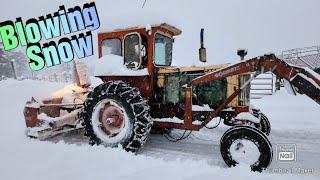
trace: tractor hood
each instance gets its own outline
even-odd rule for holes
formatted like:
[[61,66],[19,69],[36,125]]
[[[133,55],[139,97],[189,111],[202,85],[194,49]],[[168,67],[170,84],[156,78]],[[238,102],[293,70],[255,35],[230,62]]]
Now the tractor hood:
[[158,68],[158,74],[167,74],[183,72],[187,73],[205,72],[215,71],[226,67],[230,65],[231,64],[221,64],[219,65],[214,65],[202,66],[198,67],[200,66],[181,67],[162,67]]

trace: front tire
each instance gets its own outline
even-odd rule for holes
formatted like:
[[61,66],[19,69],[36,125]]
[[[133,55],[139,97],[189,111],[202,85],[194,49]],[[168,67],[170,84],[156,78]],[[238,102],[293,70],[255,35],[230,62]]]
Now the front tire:
[[[245,163],[250,165],[252,171],[257,171],[261,172],[261,171],[269,166],[272,160],[273,152],[271,144],[267,138],[266,135],[256,128],[249,126],[234,126],[224,133],[221,139],[220,144],[220,149],[222,157],[226,164],[230,167],[235,166],[240,163]],[[247,159],[240,159],[245,158]]]
[[254,124],[256,128],[260,129],[263,132],[268,136],[270,135],[271,129],[271,125],[269,120],[265,114],[263,113],[258,109],[252,109],[252,113],[256,118],[260,119],[260,123],[258,124]]
[[101,144],[108,147],[115,147],[121,144],[125,150],[135,152],[145,143],[152,126],[152,120],[150,116],[150,108],[146,100],[142,98],[138,90],[128,85],[121,81],[110,81],[96,87],[92,92],[88,94],[87,99],[84,105],[84,110],[81,112],[80,117],[83,121],[85,128],[85,133],[90,139],[90,144]]

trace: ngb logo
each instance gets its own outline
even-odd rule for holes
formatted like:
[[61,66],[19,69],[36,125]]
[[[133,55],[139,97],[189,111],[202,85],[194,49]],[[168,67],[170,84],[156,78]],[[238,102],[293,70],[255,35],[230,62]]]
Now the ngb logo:
[[277,160],[282,161],[296,161],[296,145],[294,144],[277,144],[276,148],[277,152]]

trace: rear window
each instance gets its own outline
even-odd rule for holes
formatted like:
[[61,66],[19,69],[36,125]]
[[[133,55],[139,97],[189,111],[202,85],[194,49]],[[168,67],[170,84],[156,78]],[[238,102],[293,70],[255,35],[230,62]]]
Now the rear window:
[[104,39],[102,42],[101,49],[102,47],[102,56],[111,54],[121,56],[121,43],[120,39],[114,38],[112,39]]

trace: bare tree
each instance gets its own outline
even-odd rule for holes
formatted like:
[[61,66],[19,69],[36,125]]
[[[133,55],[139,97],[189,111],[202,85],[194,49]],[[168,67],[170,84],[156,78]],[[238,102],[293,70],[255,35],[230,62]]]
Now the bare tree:
[[144,0],[142,7],[143,9],[145,5],[147,0]]

